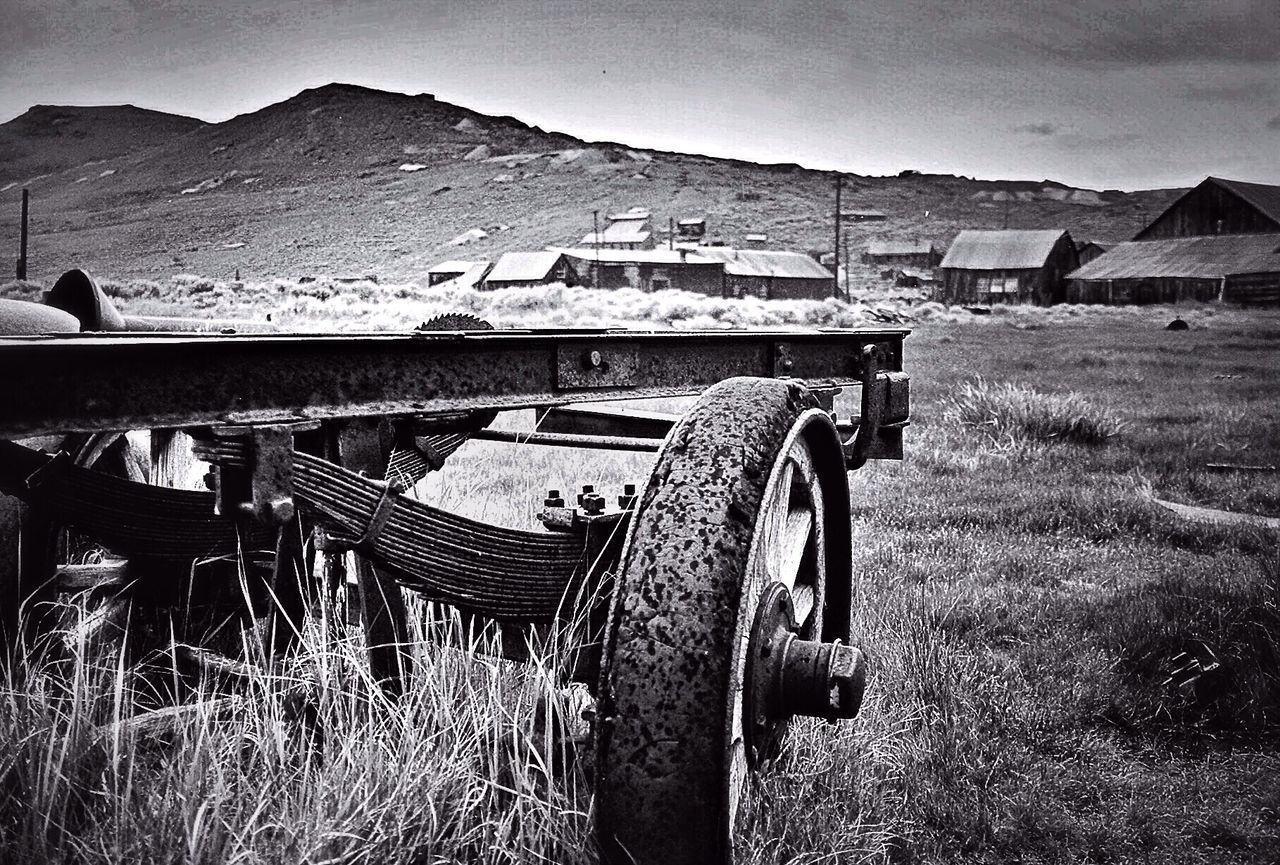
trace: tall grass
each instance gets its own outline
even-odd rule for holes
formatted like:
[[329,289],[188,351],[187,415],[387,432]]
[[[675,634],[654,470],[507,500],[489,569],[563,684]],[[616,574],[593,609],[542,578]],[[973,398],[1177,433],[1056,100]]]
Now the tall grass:
[[500,661],[491,637],[472,633],[455,617],[432,625],[430,643],[418,627],[412,679],[404,697],[392,703],[372,679],[357,638],[335,635],[316,619],[305,629],[298,654],[272,674],[259,669],[230,696],[217,693],[208,681],[198,685],[182,710],[142,726],[132,722],[139,682],[124,667],[72,645],[70,665],[35,661],[4,689],[0,727],[0,861],[11,862],[348,862],[592,862],[586,778],[574,759],[574,735],[582,736],[581,700],[559,687],[548,667]]
[[[850,725],[797,720],[787,750],[750,791],[737,848],[744,863],[1280,862],[1280,658],[1280,573],[1275,536],[1260,529],[1187,525],[1146,502],[1144,488],[1197,503],[1280,513],[1274,474],[1206,475],[1207,461],[1280,462],[1279,318],[1273,313],[1179,308],[1194,329],[1178,335],[1160,329],[1172,309],[1011,310],[980,318],[925,306],[906,348],[914,399],[905,463],[876,463],[852,475],[857,642],[869,654],[871,677],[862,716]],[[528,666],[499,661],[459,623],[415,630],[414,669],[406,697],[392,705],[370,679],[359,639],[322,617],[308,624],[298,656],[231,694],[201,683],[177,721],[161,732],[118,724],[147,693],[131,669],[74,646],[70,666],[36,658],[0,691],[0,862],[591,862],[589,756],[581,747],[581,694],[558,687],[554,644]],[[472,442],[422,488],[436,505],[501,524],[527,526],[548,486],[567,491],[587,481],[611,496],[623,482],[643,482],[647,459]],[[314,298],[286,287],[246,295],[212,285],[210,311],[288,309],[327,328],[414,321],[434,303],[487,316],[507,301],[481,292],[442,299],[408,287],[392,311],[371,286],[318,286]],[[510,298],[533,323],[611,301],[550,291]],[[636,308],[684,327],[714,306],[680,305]],[[162,311],[167,282],[147,302]]]
[[1046,442],[1063,442],[1091,445],[1101,444],[1120,434],[1125,422],[1113,410],[1092,403],[1079,393],[1053,394],[1040,392],[1026,385],[1011,382],[995,383],[979,378],[975,381],[962,383],[953,400],[954,412],[959,422],[981,429],[996,438],[1007,438],[1017,441]]

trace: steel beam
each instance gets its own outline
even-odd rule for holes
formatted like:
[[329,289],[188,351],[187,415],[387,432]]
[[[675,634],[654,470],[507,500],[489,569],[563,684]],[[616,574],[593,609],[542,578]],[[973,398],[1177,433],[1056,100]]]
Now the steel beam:
[[350,335],[274,335],[71,334],[0,338],[0,439],[58,432],[191,427],[222,424],[269,423],[366,416],[423,415],[479,409],[510,409],[604,400],[696,394],[711,384],[735,376],[791,377],[819,386],[847,386],[863,380],[863,346],[878,345],[879,371],[900,371],[905,330],[755,332],[517,331]]

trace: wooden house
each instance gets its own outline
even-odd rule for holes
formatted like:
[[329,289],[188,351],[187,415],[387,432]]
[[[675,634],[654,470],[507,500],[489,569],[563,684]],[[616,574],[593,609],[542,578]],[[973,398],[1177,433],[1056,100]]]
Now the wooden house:
[[912,269],[931,269],[938,266],[943,258],[942,254],[932,242],[919,240],[903,241],[872,241],[862,255],[862,263],[877,267],[888,267]]
[[804,254],[790,251],[720,248],[706,248],[700,252],[704,256],[722,261],[724,268],[724,295],[730,297],[754,296],[763,299],[824,299],[836,296],[836,284],[834,275],[815,260]]
[[578,272],[564,254],[551,251],[510,252],[502,254],[482,283],[485,289],[558,283],[575,286],[580,282]]
[[940,265],[942,277],[935,294],[935,300],[955,304],[990,304],[1001,303],[1049,305],[1065,299],[1065,275],[1076,268],[1078,263],[1075,245],[1067,230],[1051,229],[1047,230],[964,230],[956,237]]
[[696,292],[717,297],[724,293],[724,268],[721,261],[704,256],[702,249],[696,252],[686,249],[655,249],[555,248],[555,252],[562,253],[580,275],[582,285],[607,289],[632,288],[647,292],[674,289]]

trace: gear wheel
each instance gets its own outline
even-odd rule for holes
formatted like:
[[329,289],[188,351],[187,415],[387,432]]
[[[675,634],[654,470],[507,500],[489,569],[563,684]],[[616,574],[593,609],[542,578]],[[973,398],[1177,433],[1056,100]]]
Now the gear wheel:
[[475,316],[464,313],[446,313],[434,317],[421,323],[415,330],[420,331],[483,331],[494,330],[493,325]]

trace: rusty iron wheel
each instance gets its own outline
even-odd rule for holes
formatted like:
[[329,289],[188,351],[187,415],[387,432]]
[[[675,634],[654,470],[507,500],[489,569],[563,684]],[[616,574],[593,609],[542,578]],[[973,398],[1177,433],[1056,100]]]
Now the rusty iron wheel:
[[731,864],[740,798],[751,773],[773,754],[787,722],[751,716],[744,687],[757,606],[766,586],[782,583],[795,603],[800,635],[809,639],[847,640],[851,615],[851,548],[848,487],[838,435],[830,418],[800,385],[779,380],[738,378],[711,387],[669,434],[633,518],[610,614],[600,688],[595,767],[597,837],[607,862]]

